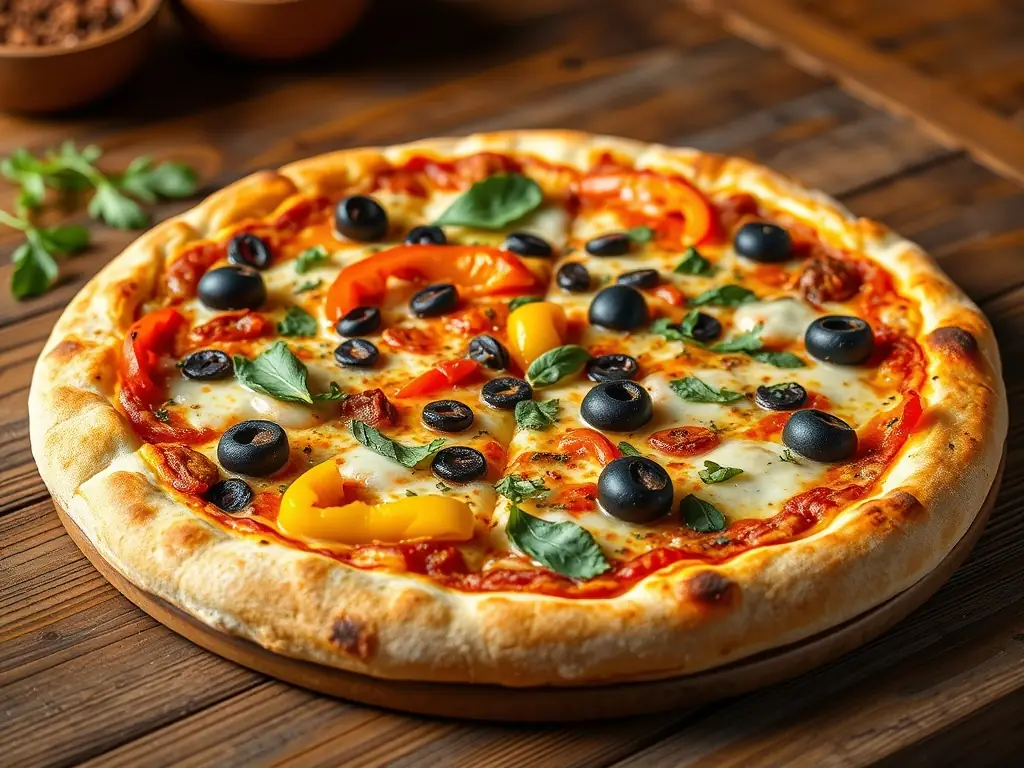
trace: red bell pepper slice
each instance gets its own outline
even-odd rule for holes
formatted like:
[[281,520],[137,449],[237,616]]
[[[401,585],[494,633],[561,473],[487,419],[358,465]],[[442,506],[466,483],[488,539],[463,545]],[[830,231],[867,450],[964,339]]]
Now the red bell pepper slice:
[[[617,169],[598,169],[580,180],[580,197],[601,200],[617,198],[631,208],[646,208],[652,203],[665,214],[667,229],[672,230],[672,239],[679,239],[678,245],[697,245],[709,239],[716,233],[714,210],[703,194],[681,176],[660,173],[649,170]],[[683,222],[667,226],[669,219],[677,219],[681,217]],[[664,227],[654,226],[659,233]]]
[[597,459],[602,465],[606,465],[613,460],[620,457],[621,453],[615,445],[603,435],[591,428],[578,428],[569,431],[559,439],[558,447],[560,451],[578,457],[588,456]]
[[399,398],[406,398],[435,393],[452,387],[470,378],[478,372],[480,365],[477,361],[468,359],[459,359],[441,363],[417,377],[394,394]]
[[185,323],[185,318],[174,308],[168,307],[146,315],[132,325],[126,337],[120,367],[120,402],[139,435],[149,443],[170,442],[197,443],[212,439],[212,430],[193,428],[182,424],[172,417],[167,422],[159,420],[152,409],[163,402],[165,395],[158,369],[160,355],[172,352],[177,333]]
[[358,306],[381,304],[385,297],[388,278],[452,283],[456,285],[461,296],[469,298],[502,293],[525,293],[538,285],[538,279],[515,254],[492,247],[447,245],[440,246],[412,245],[394,247],[343,268],[327,292],[326,313],[333,323]]

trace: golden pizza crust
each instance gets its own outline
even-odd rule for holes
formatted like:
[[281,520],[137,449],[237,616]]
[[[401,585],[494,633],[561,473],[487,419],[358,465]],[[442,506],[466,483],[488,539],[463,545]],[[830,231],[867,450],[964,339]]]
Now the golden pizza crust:
[[[114,260],[79,293],[58,322],[37,364],[30,395],[31,438],[41,474],[49,489],[106,559],[136,585],[169,601],[214,627],[252,640],[281,654],[381,677],[511,685],[569,685],[662,677],[696,672],[808,637],[860,614],[912,585],[941,561],[973,521],[994,480],[1006,431],[1006,404],[996,343],[985,317],[921,250],[877,223],[855,218],[832,199],[744,160],[567,131],[522,131],[425,141],[397,147],[340,151],[248,177],[150,231]],[[475,594],[448,590],[423,577],[358,570],[317,554],[238,537],[200,519],[154,476],[138,452],[141,443],[113,403],[118,350],[137,309],[148,300],[170,256],[185,244],[286,206],[296,195],[333,194],[352,186],[376,167],[425,153],[443,158],[483,151],[530,154],[585,169],[607,151],[633,159],[636,166],[675,171],[708,192],[745,191],[800,219],[811,221],[825,242],[864,254],[894,274],[898,292],[920,303],[923,323],[920,341],[929,356],[922,421],[872,499],[842,512],[827,528],[805,539],[751,551],[718,566],[681,564],[663,569],[614,599],[579,600],[511,593]]]

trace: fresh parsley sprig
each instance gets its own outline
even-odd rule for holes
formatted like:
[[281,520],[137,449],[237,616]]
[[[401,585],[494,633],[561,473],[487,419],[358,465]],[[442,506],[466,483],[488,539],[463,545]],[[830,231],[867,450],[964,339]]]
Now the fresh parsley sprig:
[[89,230],[79,225],[47,228],[35,226],[28,217],[19,217],[0,210],[0,223],[23,232],[26,239],[12,254],[13,268],[11,280],[11,291],[16,299],[25,299],[43,294],[52,286],[59,274],[59,268],[55,257],[77,253],[88,247],[90,240]]

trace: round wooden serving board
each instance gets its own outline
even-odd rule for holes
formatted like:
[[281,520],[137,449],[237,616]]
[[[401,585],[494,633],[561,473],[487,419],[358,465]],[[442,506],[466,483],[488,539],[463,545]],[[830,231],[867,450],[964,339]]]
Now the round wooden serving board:
[[66,512],[57,504],[57,513],[72,539],[96,568],[121,593],[156,620],[205,649],[264,674],[332,696],[406,712],[467,719],[548,722],[569,721],[637,715],[702,704],[789,679],[835,659],[879,635],[918,608],[933,595],[965,559],[981,535],[995,502],[1005,458],[982,508],[962,538],[934,570],[905,591],[852,620],[794,644],[768,651],[723,667],[691,675],[643,682],[571,687],[508,688],[499,686],[399,681],[374,678],[275,654],[249,641],[213,629],[164,600],[137,588],[105,561]]

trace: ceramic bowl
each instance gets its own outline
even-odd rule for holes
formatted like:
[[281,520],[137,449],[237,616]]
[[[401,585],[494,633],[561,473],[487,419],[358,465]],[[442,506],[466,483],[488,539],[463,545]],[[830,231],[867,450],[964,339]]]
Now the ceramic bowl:
[[0,110],[35,113],[60,111],[83,105],[107,93],[125,81],[132,73],[152,46],[160,0],[149,0],[142,4],[141,10],[126,22],[72,47],[30,47],[0,46]]
[[358,19],[366,5],[365,0],[172,0],[172,5],[184,26],[213,46],[227,53],[254,60],[285,60],[301,58],[324,50],[341,37]]

